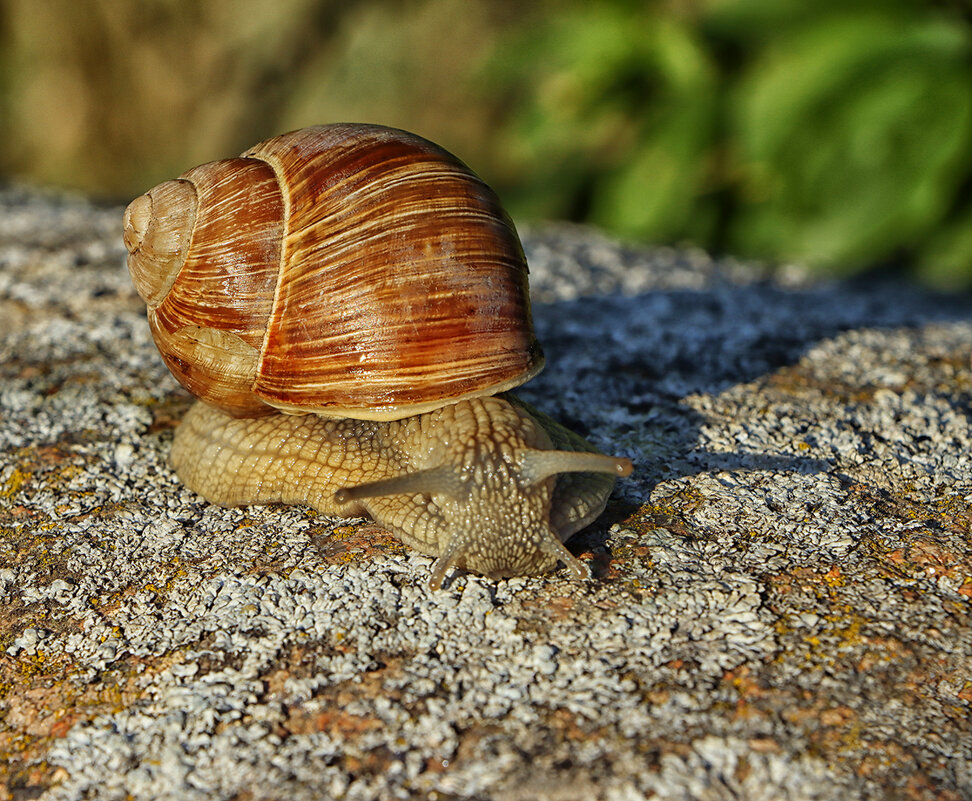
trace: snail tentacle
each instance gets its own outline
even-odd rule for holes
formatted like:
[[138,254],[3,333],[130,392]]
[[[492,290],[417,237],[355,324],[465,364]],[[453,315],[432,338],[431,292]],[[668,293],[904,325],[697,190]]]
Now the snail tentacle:
[[429,581],[429,586],[433,591],[440,589],[446,574],[462,557],[467,546],[455,537],[450,544],[442,554],[437,558],[433,564]]
[[462,483],[458,472],[448,464],[437,467],[338,489],[333,496],[338,503],[345,503],[355,500],[401,494],[444,494],[455,497],[461,493]]
[[564,563],[574,578],[579,581],[590,577],[590,572],[588,567],[568,550],[561,540],[551,532],[550,536],[544,538],[540,546],[542,551]]
[[629,459],[588,452],[533,450],[529,450],[520,455],[520,473],[523,479],[531,484],[560,473],[581,472],[603,473],[616,476],[628,476],[633,470],[632,464]]

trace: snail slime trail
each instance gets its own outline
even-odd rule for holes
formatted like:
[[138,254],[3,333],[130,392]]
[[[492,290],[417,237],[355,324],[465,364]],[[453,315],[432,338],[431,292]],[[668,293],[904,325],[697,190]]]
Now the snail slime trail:
[[629,460],[602,455],[578,436],[505,392],[537,375],[544,363],[531,320],[526,261],[514,226],[493,191],[458,159],[433,143],[405,131],[373,125],[335,124],[302,129],[261,142],[237,158],[203,164],[133,200],[124,214],[124,235],[132,281],[147,306],[150,329],[164,361],[177,380],[199,400],[176,430],[169,461],[183,483],[210,501],[228,505],[300,502],[337,517],[367,515],[415,550],[436,558],[429,583],[436,589],[452,567],[498,577],[544,573],[562,562],[576,579],[588,570],[562,543],[601,514],[617,477],[631,474]]

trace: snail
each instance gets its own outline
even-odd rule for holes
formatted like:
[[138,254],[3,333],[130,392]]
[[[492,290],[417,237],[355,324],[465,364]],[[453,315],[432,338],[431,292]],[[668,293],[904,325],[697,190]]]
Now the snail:
[[411,548],[435,558],[429,585],[437,589],[453,566],[496,578],[547,572],[562,562],[577,579],[588,570],[562,543],[601,514],[617,477],[631,473],[629,460],[602,455],[578,436],[506,392],[531,378],[544,366],[530,314],[526,260],[512,222],[493,191],[454,155],[415,134],[375,125],[335,124],[302,129],[264,141],[235,158],[203,164],[133,200],[124,213],[124,236],[133,284],[146,304],[151,332],[167,367],[197,400],[175,432],[169,461],[182,483],[208,500],[223,505],[302,503],[337,517],[369,516]]

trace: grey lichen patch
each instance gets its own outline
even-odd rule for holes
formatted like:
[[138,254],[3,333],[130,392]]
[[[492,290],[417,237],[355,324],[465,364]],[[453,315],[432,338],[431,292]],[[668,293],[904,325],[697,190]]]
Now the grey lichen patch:
[[522,395],[604,448],[633,458],[636,474],[620,483],[604,518],[570,545],[594,574],[585,584],[557,575],[494,581],[459,573],[437,594],[425,587],[431,562],[360,521],[331,520],[302,508],[215,508],[181,486],[165,464],[169,442],[189,402],[160,363],[122,262],[119,212],[9,189],[0,193],[0,614],[0,796],[52,799],[411,798],[469,799],[960,798],[972,779],[972,545],[971,315],[967,305],[905,287],[772,283],[764,273],[690,251],[630,249],[582,229],[544,228],[524,237],[536,294],[535,317],[550,367]]
[[[721,793],[709,796],[715,798],[769,798],[805,801],[830,799],[836,797],[840,789],[853,792],[849,781],[844,789],[833,785],[830,771],[822,760],[807,756],[792,759],[735,738],[721,738],[710,736],[694,741],[687,752],[667,754],[661,758],[661,770],[649,783],[649,788],[661,797],[687,801],[698,798],[697,788],[700,784],[721,787]],[[767,787],[772,788],[771,795],[767,795]]]

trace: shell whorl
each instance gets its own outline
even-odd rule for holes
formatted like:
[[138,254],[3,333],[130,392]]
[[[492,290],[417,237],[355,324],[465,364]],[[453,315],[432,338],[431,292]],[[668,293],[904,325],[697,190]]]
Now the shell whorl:
[[[166,252],[164,277],[141,278],[153,333],[169,368],[192,393],[236,416],[260,415],[275,409],[371,419],[398,419],[462,399],[500,392],[530,379],[544,364],[530,321],[526,263],[514,228],[492,190],[451,154],[418,136],[379,126],[341,124],[304,129],[267,140],[234,159],[202,165],[134,200],[125,215],[132,274],[148,272],[138,254],[146,250],[146,218],[155,216],[161,188],[176,184],[199,199],[187,231]],[[183,263],[172,276],[172,265],[180,256]]]
[[133,201],[126,209],[123,222],[125,245],[129,252],[128,264],[136,290],[150,309],[154,308],[172,287],[186,258],[194,225],[198,202],[192,185],[182,179],[162,183]]

